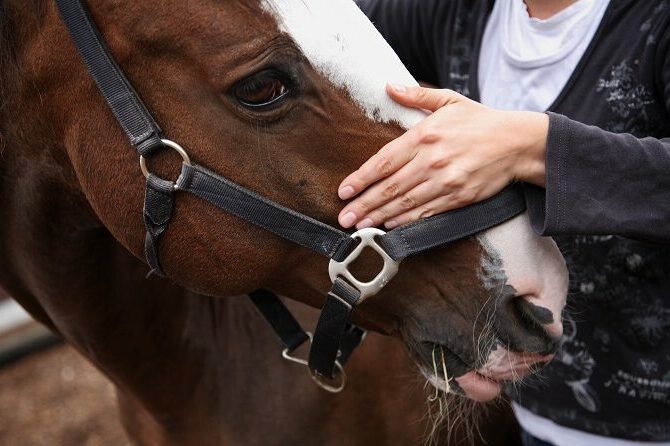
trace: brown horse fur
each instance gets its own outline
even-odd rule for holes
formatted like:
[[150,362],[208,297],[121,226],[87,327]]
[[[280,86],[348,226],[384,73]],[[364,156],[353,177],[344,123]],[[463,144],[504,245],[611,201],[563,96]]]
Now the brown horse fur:
[[[304,369],[280,359],[278,343],[254,309],[243,298],[227,298],[264,286],[318,308],[329,286],[325,260],[240,221],[189,195],[178,195],[174,220],[161,243],[161,260],[170,279],[145,278],[142,219],[143,181],[136,157],[79,58],[52,0],[0,0],[0,222],[0,252],[3,258],[0,282],[34,317],[64,337],[117,385],[122,417],[131,438],[136,444],[211,445],[406,445],[419,443],[426,426],[421,422],[425,409],[421,380],[394,337],[371,336],[349,364],[350,387],[336,397],[317,389]],[[146,1],[92,0],[87,3],[114,56],[169,137],[185,146],[195,161],[285,205],[334,225],[341,204],[334,193],[340,180],[384,144],[401,133],[399,127],[371,122],[343,91],[337,90],[310,67],[290,39],[279,33],[273,20],[248,1]],[[473,238],[406,262],[388,288],[356,311],[356,321],[381,333],[402,337],[419,360],[424,342],[446,344],[474,364],[477,354],[473,340],[483,328],[473,322],[489,296],[476,276],[482,249]],[[269,115],[256,116],[236,105],[230,95],[231,86],[269,61],[288,67],[300,81],[300,94]],[[178,159],[168,152],[151,159],[152,170],[174,179]],[[294,306],[304,322],[314,323],[314,311]],[[502,444],[503,435],[497,431],[494,444]]]

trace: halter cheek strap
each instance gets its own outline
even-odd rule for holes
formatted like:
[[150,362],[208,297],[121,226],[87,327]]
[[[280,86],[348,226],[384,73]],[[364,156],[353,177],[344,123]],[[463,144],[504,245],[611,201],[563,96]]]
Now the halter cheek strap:
[[[387,233],[377,229],[366,229],[350,234],[269,200],[191,161],[181,146],[163,138],[163,133],[112,57],[81,0],[56,0],[62,17],[83,60],[124,132],[140,156],[141,169],[147,179],[143,215],[146,230],[145,255],[153,273],[164,275],[159,256],[159,242],[173,216],[174,202],[178,191],[191,193],[219,208],[272,233],[331,259],[329,269],[333,285],[327,297],[313,337],[302,328],[277,296],[267,290],[259,290],[250,294],[251,299],[272,327],[284,346],[283,355],[286,359],[308,365],[317,383],[325,389],[334,392],[342,390],[345,380],[343,365],[364,337],[365,331],[350,324],[350,316],[356,306],[383,288],[395,276],[401,259],[472,235],[499,224],[525,211],[525,202],[519,186],[511,186],[492,198],[470,206],[397,228]],[[146,167],[145,157],[163,148],[175,149],[183,158],[181,175],[176,182],[163,180],[149,173]],[[366,247],[374,248],[384,260],[384,267],[374,279],[368,282],[359,282],[347,268]],[[294,357],[293,351],[308,340],[312,343],[308,362]],[[335,386],[325,381],[340,374],[341,383]]]
[[68,28],[69,32],[90,72],[110,108],[132,144],[140,155],[147,155],[162,147],[161,138],[162,131],[144,105],[114,60],[110,55],[107,48],[84,6],[81,1],[57,1],[62,17]]

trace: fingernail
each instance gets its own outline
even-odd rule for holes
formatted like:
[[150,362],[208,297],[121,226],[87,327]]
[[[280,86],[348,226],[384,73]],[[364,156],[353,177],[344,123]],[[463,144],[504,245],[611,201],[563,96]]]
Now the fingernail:
[[390,230],[395,228],[399,226],[398,222],[394,220],[385,223],[385,227]]
[[342,200],[346,200],[350,198],[354,195],[355,191],[353,187],[351,186],[344,186],[338,192],[339,196]]
[[374,222],[371,219],[367,218],[366,218],[357,225],[357,228],[360,229],[370,228],[370,227],[374,226]]
[[344,227],[347,228],[351,227],[355,223],[357,219],[356,215],[352,212],[349,212],[343,216],[340,220],[340,224]]
[[392,84],[389,84],[392,89],[398,93],[405,93],[406,91],[407,90],[405,86],[397,84]]

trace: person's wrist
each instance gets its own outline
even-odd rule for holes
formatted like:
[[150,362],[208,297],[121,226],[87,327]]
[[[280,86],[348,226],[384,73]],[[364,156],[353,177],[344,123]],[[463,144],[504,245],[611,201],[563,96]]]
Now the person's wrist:
[[513,170],[515,179],[544,187],[546,174],[545,168],[546,146],[549,124],[549,118],[547,114],[536,112],[518,112],[518,125],[515,131],[520,139],[518,161],[515,165]]

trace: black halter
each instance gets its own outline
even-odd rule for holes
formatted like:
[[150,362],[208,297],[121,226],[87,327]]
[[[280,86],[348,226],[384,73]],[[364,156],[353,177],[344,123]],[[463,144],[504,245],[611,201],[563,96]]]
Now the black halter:
[[[80,0],[57,0],[59,9],[84,62],[121,126],[140,156],[142,170],[146,177],[144,219],[146,228],[145,255],[153,273],[164,275],[159,259],[158,243],[160,236],[167,228],[172,217],[174,198],[177,191],[189,192],[246,221],[331,259],[329,270],[333,284],[321,314],[313,337],[301,327],[277,296],[265,289],[250,293],[251,299],[276,332],[284,346],[283,355],[286,359],[308,365],[318,383],[328,391],[340,391],[344,386],[345,377],[342,367],[355,347],[362,341],[365,331],[350,324],[351,311],[366,298],[378,292],[393,277],[401,260],[409,256],[477,233],[506,221],[525,211],[525,202],[519,186],[512,186],[486,201],[397,228],[387,233],[376,229],[369,229],[349,234],[271,201],[197,164],[192,164],[186,152],[174,142],[163,139],[163,133],[107,50],[105,43]],[[143,158],[167,147],[177,150],[184,158],[181,175],[176,182],[160,179],[147,171]],[[377,277],[368,283],[359,282],[346,268],[366,246],[372,247],[383,257],[384,267]],[[291,356],[292,352],[307,340],[312,342],[308,362]],[[330,386],[322,378],[333,378],[339,374],[343,377],[340,386]]]

